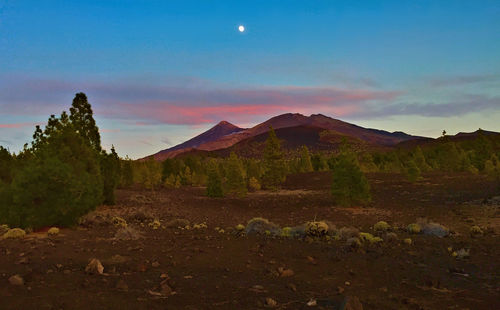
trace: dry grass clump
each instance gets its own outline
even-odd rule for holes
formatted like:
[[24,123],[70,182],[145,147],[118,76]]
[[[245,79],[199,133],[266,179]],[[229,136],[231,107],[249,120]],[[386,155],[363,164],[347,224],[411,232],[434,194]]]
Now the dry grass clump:
[[483,235],[484,232],[483,231],[479,226],[475,225],[471,227],[470,228],[470,235],[473,237],[477,237]]
[[160,228],[161,227],[161,223],[158,219],[154,219],[153,221],[148,224],[148,226],[152,228],[154,230],[156,230]]
[[369,233],[362,232],[360,233],[359,234],[359,239],[364,242],[369,242],[367,243],[373,244],[381,242],[383,242],[383,239],[379,237],[376,237]]
[[17,239],[24,238],[26,234],[25,230],[24,230],[20,228],[13,228],[9,230],[3,234],[2,238],[5,239]]
[[373,228],[374,228],[375,231],[383,232],[387,231],[391,229],[391,227],[387,222],[383,221],[380,221],[376,223]]
[[111,220],[111,221],[115,227],[121,227],[125,228],[128,225],[126,220],[120,217],[116,216],[114,216]]
[[51,227],[47,232],[48,235],[51,236],[55,236],[59,234],[60,233],[60,229],[56,227]]
[[3,225],[0,225],[0,235],[2,235],[8,231],[9,230],[9,226],[5,224],[1,224]]
[[322,237],[327,235],[329,230],[329,226],[323,221],[312,221],[306,223],[306,233],[308,236],[315,237]]
[[407,229],[408,233],[413,234],[417,234],[421,233],[421,229],[420,225],[416,223],[412,223],[407,226]]

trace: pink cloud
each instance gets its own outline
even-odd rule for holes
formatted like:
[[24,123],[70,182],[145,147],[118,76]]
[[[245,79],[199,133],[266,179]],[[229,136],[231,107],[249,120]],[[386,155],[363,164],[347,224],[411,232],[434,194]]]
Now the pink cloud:
[[30,127],[35,126],[40,124],[38,123],[12,123],[8,124],[0,124],[0,128],[8,128],[10,129],[15,128]]

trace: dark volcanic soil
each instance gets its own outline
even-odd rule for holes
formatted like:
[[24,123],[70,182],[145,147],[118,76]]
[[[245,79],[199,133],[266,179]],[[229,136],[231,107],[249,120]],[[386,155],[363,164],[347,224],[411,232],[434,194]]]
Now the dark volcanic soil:
[[[479,176],[431,174],[413,185],[400,176],[375,174],[369,176],[373,192],[373,202],[367,206],[346,208],[334,205],[329,194],[330,175],[326,172],[290,176],[282,191],[250,193],[246,198],[208,199],[201,188],[187,188],[152,192],[140,190],[118,190],[118,206],[99,208],[95,214],[115,214],[126,218],[131,226],[142,232],[144,239],[124,241],[113,238],[118,228],[104,221],[63,230],[58,236],[49,237],[43,232],[31,234],[21,240],[0,240],[0,309],[265,309],[265,300],[268,296],[276,301],[278,309],[322,309],[305,304],[314,297],[326,309],[333,309],[328,303],[344,296],[357,296],[365,309],[500,309],[500,249],[499,242],[500,214],[498,205],[482,203],[485,198],[500,195],[498,185]],[[231,227],[258,216],[266,218],[282,226],[294,226],[314,219],[331,221],[338,227],[353,226],[365,232],[374,233],[372,226],[380,219],[394,225],[399,240],[353,249],[343,241],[281,239],[263,236],[241,237],[231,232]],[[420,217],[426,217],[449,228],[453,234],[444,238],[421,235],[409,235],[403,228]],[[155,230],[148,226],[154,216],[164,224],[173,219],[181,218],[189,220],[192,224],[206,222],[208,229],[162,228]],[[98,258],[105,267],[103,276],[85,274],[85,268],[91,258]],[[159,288],[162,275],[170,278],[167,282],[174,292],[167,297]],[[473,239],[468,230],[475,224],[481,226],[486,233]],[[463,248],[470,249],[470,258],[458,259],[450,254]],[[20,286],[10,285],[8,278],[16,274],[23,276],[25,283]],[[276,270],[281,267],[293,270],[293,275],[281,278]],[[412,237],[413,245],[407,245],[401,240]],[[146,218],[142,225],[133,219]],[[215,227],[223,227],[224,233],[216,232]]]

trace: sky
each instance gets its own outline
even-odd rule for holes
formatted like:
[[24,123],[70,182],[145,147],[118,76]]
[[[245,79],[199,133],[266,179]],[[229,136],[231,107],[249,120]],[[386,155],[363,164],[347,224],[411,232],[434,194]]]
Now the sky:
[[[450,134],[479,129],[500,131],[500,2],[484,0],[379,1],[333,0],[324,1],[230,0],[110,1],[0,0],[0,144],[15,153],[30,141],[36,124],[45,124],[50,114],[59,114],[70,107],[72,99],[77,92],[85,92],[92,105],[104,147],[108,149],[113,145],[121,156],[140,158],[182,142],[225,120],[242,127],[250,127],[281,113],[323,114],[362,126],[437,138],[444,129]],[[237,31],[240,24],[246,28],[244,32]]]

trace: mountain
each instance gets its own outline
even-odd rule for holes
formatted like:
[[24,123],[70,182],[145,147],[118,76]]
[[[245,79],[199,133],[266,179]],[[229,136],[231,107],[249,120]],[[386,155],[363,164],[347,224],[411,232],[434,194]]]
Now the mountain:
[[193,138],[175,146],[165,150],[163,150],[153,155],[157,159],[164,159],[173,156],[168,156],[174,154],[181,153],[185,150],[193,149],[210,142],[215,141],[223,137],[245,130],[226,121],[221,121],[216,125],[208,130],[198,135]]
[[401,132],[389,132],[381,130],[365,128],[319,114],[308,116],[296,113],[287,113],[272,118],[251,128],[244,129],[223,121],[207,131],[183,143],[157,153],[153,155],[155,159],[160,160],[173,157],[186,152],[200,152],[225,150],[238,144],[242,145],[250,141],[259,141],[265,139],[270,126],[275,129],[280,139],[284,139],[286,144],[291,147],[298,143],[320,149],[332,149],[337,142],[341,141],[343,136],[353,141],[374,146],[393,146],[402,142],[417,139],[422,139],[422,137],[414,136]]

